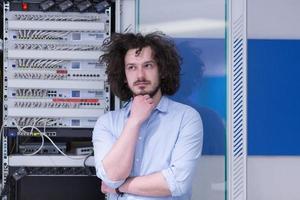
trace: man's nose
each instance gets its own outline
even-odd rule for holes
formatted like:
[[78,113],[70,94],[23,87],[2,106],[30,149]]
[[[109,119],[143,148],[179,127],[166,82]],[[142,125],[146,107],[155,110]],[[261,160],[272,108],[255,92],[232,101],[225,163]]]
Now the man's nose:
[[144,78],[145,77],[145,73],[143,68],[139,68],[137,71],[138,74],[138,78]]

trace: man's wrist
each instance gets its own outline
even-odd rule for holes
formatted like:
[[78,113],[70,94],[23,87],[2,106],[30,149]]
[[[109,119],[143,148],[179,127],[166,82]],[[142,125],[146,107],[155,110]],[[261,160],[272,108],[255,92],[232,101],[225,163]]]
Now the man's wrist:
[[132,177],[128,177],[124,183],[122,185],[115,189],[116,193],[120,195],[121,196],[125,194],[125,193],[129,193],[128,190],[128,183],[131,181]]
[[118,195],[122,197],[124,194],[124,192],[121,192],[118,187],[117,189],[116,187],[115,191]]
[[140,127],[141,126],[143,122],[138,119],[136,119],[130,116],[128,119],[127,123],[128,123],[132,126],[136,126]]

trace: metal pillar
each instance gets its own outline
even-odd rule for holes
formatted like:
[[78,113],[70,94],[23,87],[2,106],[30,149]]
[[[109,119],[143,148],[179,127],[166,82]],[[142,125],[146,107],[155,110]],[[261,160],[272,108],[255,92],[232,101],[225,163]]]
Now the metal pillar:
[[227,86],[228,84],[227,111],[228,122],[227,129],[227,200],[246,200],[247,193],[246,192],[246,180],[247,176],[246,172],[247,148],[247,55],[246,14],[246,0],[229,0],[227,7],[227,71],[228,75]]

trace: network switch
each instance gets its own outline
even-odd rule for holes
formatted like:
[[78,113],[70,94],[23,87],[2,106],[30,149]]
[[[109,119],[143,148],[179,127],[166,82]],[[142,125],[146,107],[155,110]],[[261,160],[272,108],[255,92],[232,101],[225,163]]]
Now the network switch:
[[[29,154],[33,153],[38,150],[41,145],[40,143],[28,143],[24,144],[20,144],[19,147],[19,152],[22,154]],[[58,154],[60,153],[57,148],[50,143],[45,143],[41,149],[38,153],[39,154]],[[66,151],[66,143],[56,143],[56,145],[61,151],[65,153]]]

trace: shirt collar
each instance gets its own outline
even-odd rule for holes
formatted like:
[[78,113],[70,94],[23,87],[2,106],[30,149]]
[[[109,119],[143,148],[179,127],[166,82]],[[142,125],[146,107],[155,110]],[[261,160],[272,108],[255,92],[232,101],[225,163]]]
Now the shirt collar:
[[[158,104],[155,109],[156,110],[157,110],[164,113],[168,111],[169,98],[165,96],[162,96],[159,103]],[[127,102],[123,105],[123,107],[125,110],[125,116],[129,117],[130,112],[132,103],[132,97],[131,100]]]
[[164,96],[162,96],[160,100],[160,101],[156,107],[156,109],[160,111],[161,112],[167,112],[168,110],[168,105],[169,101],[168,97]]

